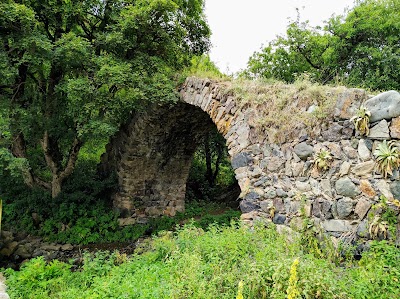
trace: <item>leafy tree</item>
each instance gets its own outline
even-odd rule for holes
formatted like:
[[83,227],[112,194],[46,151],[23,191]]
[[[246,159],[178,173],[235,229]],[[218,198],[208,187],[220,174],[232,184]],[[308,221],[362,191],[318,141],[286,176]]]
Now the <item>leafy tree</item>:
[[203,14],[204,0],[5,0],[0,3],[0,116],[9,120],[6,125],[0,122],[3,132],[0,137],[2,148],[8,147],[14,158],[26,160],[23,174],[25,182],[31,187],[40,186],[51,191],[54,199],[61,191],[63,181],[73,172],[81,147],[91,139],[104,138],[115,132],[121,122],[127,119],[131,110],[138,109],[149,102],[175,100],[174,84],[171,79],[175,72],[189,63],[192,56],[201,54],[209,48],[209,30]]
[[249,60],[247,69],[243,74],[249,77],[273,78],[293,83],[297,75],[306,72],[315,80],[322,83],[333,82],[338,79],[352,86],[359,86],[374,89],[400,89],[400,73],[398,69],[400,62],[400,0],[366,0],[357,2],[355,7],[342,16],[333,16],[326,23],[324,27],[311,27],[308,22],[301,22],[299,17],[287,27],[286,37],[278,37],[259,52],[254,53]]

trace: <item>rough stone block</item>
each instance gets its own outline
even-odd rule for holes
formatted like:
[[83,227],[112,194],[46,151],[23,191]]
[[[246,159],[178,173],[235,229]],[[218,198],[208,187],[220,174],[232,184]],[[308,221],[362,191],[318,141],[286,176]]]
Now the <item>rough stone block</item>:
[[359,190],[353,182],[347,177],[343,178],[342,178],[336,181],[335,187],[337,194],[342,195],[346,197],[350,197],[352,198],[358,195],[360,192]]
[[390,137],[388,123],[386,120],[381,120],[378,124],[371,128],[369,132],[368,137],[372,139],[383,140],[389,139]]
[[347,232],[351,230],[352,230],[352,226],[350,225],[350,221],[345,220],[341,220],[334,219],[330,220],[326,220],[322,222],[322,226],[326,231],[333,232]]
[[309,145],[305,142],[303,142],[298,144],[294,147],[294,151],[299,158],[303,160],[305,160],[314,153],[314,151],[313,147]]
[[396,91],[387,91],[376,96],[366,101],[364,105],[371,113],[370,121],[375,122],[384,119],[389,119],[394,118],[400,115],[400,94]]
[[362,198],[360,199],[359,199],[355,207],[355,211],[354,209],[355,214],[357,214],[361,221],[363,219],[368,212],[371,206],[371,203],[367,200]]
[[352,172],[354,175],[362,177],[367,176],[371,176],[374,170],[375,166],[375,165],[374,161],[366,161],[368,162],[364,162],[360,163],[353,167]]

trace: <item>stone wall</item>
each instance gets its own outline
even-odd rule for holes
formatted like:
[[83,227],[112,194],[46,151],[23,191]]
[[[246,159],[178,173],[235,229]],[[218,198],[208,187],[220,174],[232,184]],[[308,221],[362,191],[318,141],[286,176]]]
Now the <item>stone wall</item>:
[[[125,135],[116,139],[120,140],[111,147],[110,156],[115,156],[118,151],[123,152],[116,160],[121,189],[115,200],[115,206],[122,206],[131,211],[135,210],[135,198],[140,197],[139,202],[147,202],[143,211],[144,215],[173,215],[166,207],[175,201],[173,192],[180,190],[178,204],[173,203],[177,210],[183,210],[184,186],[196,142],[187,142],[204,129],[190,131],[190,127],[199,127],[198,121],[205,122],[212,120],[226,140],[233,167],[241,189],[240,206],[243,213],[242,218],[246,221],[262,219],[290,226],[299,226],[304,216],[311,217],[327,231],[337,236],[347,233],[356,233],[361,236],[368,237],[371,222],[379,211],[370,208],[380,202],[380,196],[384,195],[390,202],[394,198],[400,198],[399,172],[395,170],[387,179],[375,171],[375,159],[373,152],[381,141],[400,138],[400,95],[393,91],[385,93],[371,99],[365,91],[357,89],[348,89],[339,94],[335,100],[336,104],[332,114],[319,125],[314,127],[310,134],[300,129],[298,136],[289,142],[278,144],[271,143],[254,128],[254,114],[249,107],[240,104],[234,95],[224,91],[227,83],[221,82],[213,82],[207,79],[188,78],[180,89],[181,101],[187,105],[184,111],[172,107],[168,108],[171,116],[167,125],[155,130],[148,125],[160,116],[159,107],[144,116],[153,120],[143,121],[140,116],[136,118],[124,129]],[[142,174],[153,168],[152,175],[148,176],[148,180],[157,180],[159,174],[158,161],[155,157],[165,158],[172,154],[162,149],[169,144],[176,146],[181,143],[183,148],[171,155],[175,162],[170,164],[169,174],[175,173],[177,166],[184,174],[177,179],[160,180],[148,188],[152,189],[156,185],[160,192],[153,196],[154,200],[143,199],[143,183]],[[363,103],[371,113],[370,135],[361,137],[355,129],[351,118]],[[333,158],[327,171],[317,169],[314,165],[314,156],[322,149],[329,151]],[[177,139],[173,142],[165,136],[172,127],[177,131]],[[144,147],[138,144],[149,143],[148,138],[159,146]],[[189,125],[182,112],[187,113],[191,121]],[[392,205],[394,212],[398,214],[397,206]],[[139,139],[133,136],[139,133],[143,135]],[[181,111],[178,117],[173,116],[176,111]],[[149,157],[144,164],[142,160],[144,156]],[[177,123],[178,118],[185,120]],[[140,161],[133,159],[136,155]],[[163,202],[162,207],[156,206]],[[157,213],[151,213],[155,208]],[[192,117],[193,113],[199,117]],[[138,147],[141,154],[137,154]],[[127,159],[127,152],[131,158]]]

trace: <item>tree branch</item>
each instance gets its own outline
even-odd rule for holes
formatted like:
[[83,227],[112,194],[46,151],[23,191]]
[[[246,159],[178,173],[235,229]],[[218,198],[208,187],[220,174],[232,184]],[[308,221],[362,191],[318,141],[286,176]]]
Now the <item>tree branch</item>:
[[76,161],[77,161],[79,152],[83,144],[78,138],[75,138],[71,147],[69,155],[67,164],[65,168],[59,175],[61,181],[63,180],[70,175],[71,175],[75,167]]
[[46,163],[50,169],[53,175],[55,175],[57,174],[59,170],[56,163],[51,155],[51,153],[49,143],[49,137],[47,129],[44,134],[43,139],[41,142],[42,148],[43,149],[46,162]]

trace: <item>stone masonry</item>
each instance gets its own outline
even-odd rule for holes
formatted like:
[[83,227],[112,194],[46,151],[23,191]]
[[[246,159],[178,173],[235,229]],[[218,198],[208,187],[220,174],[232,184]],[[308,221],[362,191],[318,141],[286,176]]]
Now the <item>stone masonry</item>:
[[[378,203],[381,195],[389,199],[400,198],[400,178],[397,170],[386,179],[375,170],[375,159],[373,152],[382,140],[400,139],[400,94],[392,90],[372,98],[364,91],[359,89],[347,89],[337,96],[336,105],[332,114],[321,126],[314,128],[314,134],[299,132],[299,136],[288,142],[281,144],[270,143],[265,136],[260,136],[255,129],[253,115],[248,107],[241,105],[233,95],[224,92],[225,83],[189,77],[180,89],[180,103],[170,106],[158,106],[136,114],[128,125],[124,126],[110,144],[103,162],[117,170],[120,190],[114,195],[114,206],[124,212],[125,216],[137,219],[161,215],[174,215],[176,211],[184,211],[185,184],[188,176],[192,156],[200,139],[211,126],[216,126],[225,139],[238,182],[241,188],[240,207],[243,213],[242,219],[250,221],[262,219],[290,226],[298,226],[304,216],[310,217],[328,232],[336,236],[351,232],[368,237],[369,220],[376,211],[370,207]],[[362,104],[372,113],[369,136],[360,137],[350,119]],[[322,171],[314,167],[314,156],[322,149],[329,151],[333,158],[328,170]]]

